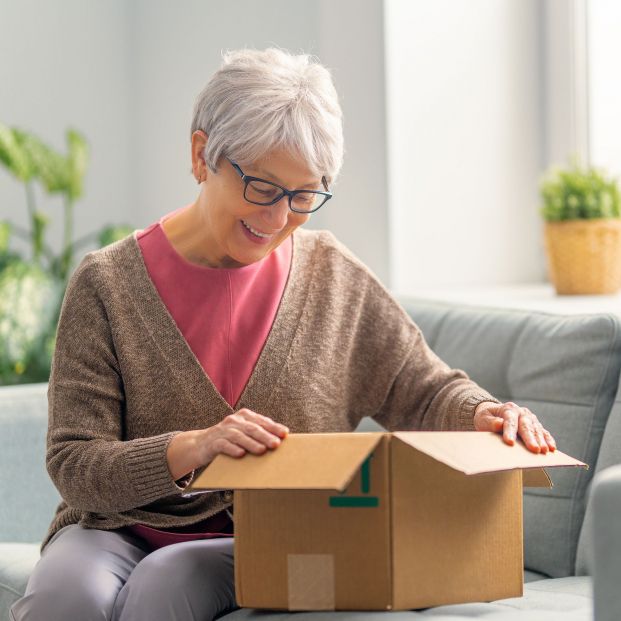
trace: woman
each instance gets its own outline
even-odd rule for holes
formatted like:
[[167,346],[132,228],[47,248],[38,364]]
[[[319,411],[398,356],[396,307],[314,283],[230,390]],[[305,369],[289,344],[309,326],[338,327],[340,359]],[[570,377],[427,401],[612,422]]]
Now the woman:
[[234,457],[276,449],[288,432],[352,431],[366,415],[390,429],[471,429],[499,431],[510,445],[520,436],[533,452],[554,450],[554,441],[531,412],[512,403],[501,404],[458,370],[450,369],[431,352],[416,326],[365,266],[329,233],[298,228],[332,197],[330,190],[341,165],[343,148],[340,106],[328,71],[308,57],[271,50],[231,52],[197,99],[191,133],[192,168],[201,189],[195,203],[168,214],[143,231],[86,256],[72,277],[63,305],[49,388],[48,470],[63,499],[42,545],[42,556],[30,579],[25,596],[11,608],[15,619],[209,620],[234,608],[232,494],[227,491],[195,496],[182,493],[195,474],[221,452]]

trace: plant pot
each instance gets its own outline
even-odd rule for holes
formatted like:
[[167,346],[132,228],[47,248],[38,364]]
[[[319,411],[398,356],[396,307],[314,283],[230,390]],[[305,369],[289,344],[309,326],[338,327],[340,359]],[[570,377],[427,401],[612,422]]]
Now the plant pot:
[[621,288],[621,219],[612,218],[608,219],[575,220],[556,222],[545,222],[545,241],[548,260],[549,276],[558,294],[578,295],[583,294],[614,294]]

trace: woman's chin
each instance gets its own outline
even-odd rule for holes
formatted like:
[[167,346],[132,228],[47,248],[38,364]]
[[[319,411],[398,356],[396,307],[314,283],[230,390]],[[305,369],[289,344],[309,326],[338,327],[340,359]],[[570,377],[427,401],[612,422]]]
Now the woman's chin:
[[235,268],[244,267],[260,261],[267,256],[268,253],[265,248],[257,250],[242,248],[224,258],[222,262],[222,267],[229,268]]

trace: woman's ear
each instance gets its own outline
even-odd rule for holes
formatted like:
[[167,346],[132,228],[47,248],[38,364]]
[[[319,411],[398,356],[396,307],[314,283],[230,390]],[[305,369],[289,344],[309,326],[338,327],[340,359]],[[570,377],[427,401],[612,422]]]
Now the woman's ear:
[[191,141],[192,171],[195,178],[199,184],[206,180],[208,172],[208,168],[204,156],[205,147],[207,146],[208,136],[201,130],[197,130],[192,134]]

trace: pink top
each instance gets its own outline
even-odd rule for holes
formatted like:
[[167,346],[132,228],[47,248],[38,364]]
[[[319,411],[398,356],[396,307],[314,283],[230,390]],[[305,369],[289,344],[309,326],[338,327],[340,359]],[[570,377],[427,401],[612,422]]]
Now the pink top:
[[178,253],[169,241],[161,224],[177,210],[136,234],[148,272],[159,294],[188,344],[208,376],[225,400],[234,408],[255,366],[271,328],[282,296],[290,268],[292,243],[290,237],[265,258],[255,263],[239,268],[213,268],[190,263]]
[[[266,341],[278,309],[288,276],[291,262],[292,242],[290,237],[261,261],[239,268],[213,268],[192,263],[181,256],[170,242],[162,226],[164,221],[180,210],[166,215],[136,235],[148,272],[161,298],[193,353],[221,395],[234,409],[250,377]],[[222,512],[197,525],[171,532],[140,525],[129,527],[132,531],[148,541],[153,548],[189,540],[232,535],[232,525],[226,513]]]

